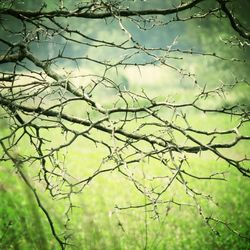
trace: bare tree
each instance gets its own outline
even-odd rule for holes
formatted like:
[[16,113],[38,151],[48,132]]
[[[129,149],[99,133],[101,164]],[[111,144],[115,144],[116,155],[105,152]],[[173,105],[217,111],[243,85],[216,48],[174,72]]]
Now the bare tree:
[[[203,199],[211,201],[213,197],[204,194],[196,187],[190,184],[190,180],[226,180],[225,173],[220,170],[199,176],[192,171],[192,159],[198,156],[200,161],[205,161],[209,157],[225,163],[234,168],[245,177],[250,177],[248,148],[238,154],[232,154],[233,150],[250,140],[250,135],[243,130],[249,125],[249,105],[239,102],[226,104],[225,97],[240,84],[248,86],[248,80],[242,76],[241,72],[233,72],[236,64],[241,68],[248,67],[249,62],[246,58],[249,51],[250,33],[245,27],[244,21],[234,8],[238,6],[236,1],[215,0],[209,2],[201,0],[179,1],[161,1],[153,3],[114,0],[80,1],[76,3],[61,0],[54,4],[49,1],[37,6],[27,7],[25,1],[3,1],[0,6],[1,44],[0,60],[1,66],[0,87],[1,125],[6,134],[0,140],[2,162],[11,161],[21,177],[33,192],[38,204],[48,219],[52,232],[63,250],[67,246],[68,238],[59,236],[54,226],[52,218],[39,197],[39,183],[56,199],[67,199],[69,205],[66,214],[66,229],[74,206],[71,199],[72,195],[79,194],[98,176],[107,173],[118,172],[145,197],[145,202],[121,206],[117,205],[117,209],[147,208],[156,219],[161,216],[158,208],[172,206],[194,206],[208,226],[215,232],[214,223],[222,222],[234,233],[241,234],[226,223],[205,213],[200,203]],[[186,26],[195,21],[225,26],[231,34],[224,39],[214,41],[213,50],[209,51],[205,48],[195,49],[189,43],[185,46],[177,45],[182,38],[178,36],[171,37],[168,28],[177,27],[180,34],[200,37],[206,31],[194,26]],[[78,145],[79,141],[87,147],[94,146],[102,151],[102,160],[90,175],[77,175],[67,166],[67,152],[74,145]],[[158,96],[143,88],[131,86],[132,78],[124,73],[128,68],[141,73],[143,78],[144,70],[148,66],[153,76],[158,67],[165,73],[165,92]],[[194,59],[200,61],[210,58],[218,65],[225,63],[230,66],[227,71],[233,79],[220,78],[219,72],[214,72],[216,82],[210,83],[192,71],[188,65]],[[208,117],[201,122],[209,122],[210,115],[230,121],[227,128],[211,122],[209,127],[193,123],[192,114]],[[179,92],[180,97],[176,99],[167,94],[172,85],[167,84],[173,80],[186,82],[190,85],[189,92]],[[186,203],[169,194],[169,190],[176,182],[183,187],[191,202]],[[161,45],[152,46],[151,41],[160,38]],[[38,177],[31,181],[27,176],[26,172]],[[220,52],[221,43],[230,53]],[[181,28],[185,26],[190,31],[185,33]],[[166,42],[161,40],[166,36]]]

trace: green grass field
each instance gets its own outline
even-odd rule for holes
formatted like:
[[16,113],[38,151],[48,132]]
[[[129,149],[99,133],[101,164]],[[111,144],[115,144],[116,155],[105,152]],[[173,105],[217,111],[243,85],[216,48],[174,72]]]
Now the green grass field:
[[[152,206],[142,208],[123,210],[115,209],[115,205],[126,206],[145,202],[145,198],[137,191],[131,183],[115,171],[98,176],[85,188],[81,194],[72,196],[75,207],[72,213],[67,234],[71,234],[71,245],[67,249],[81,249],[86,250],[101,249],[155,249],[159,250],[192,249],[250,249],[249,240],[245,239],[230,231],[225,225],[213,221],[212,225],[221,235],[216,235],[206,224],[195,207],[170,204],[159,206],[159,219],[153,218]],[[44,215],[38,207],[31,193],[18,176],[14,168],[8,163],[2,162],[0,167],[1,183],[0,189],[1,195],[0,218],[0,249],[59,249],[58,244],[52,236],[48,224]],[[250,197],[249,191],[250,185],[249,181],[233,168],[218,160],[209,154],[202,154],[201,157],[195,155],[190,158],[190,163],[191,172],[203,176],[210,173],[225,171],[227,181],[207,180],[200,180],[190,179],[190,185],[204,194],[210,194],[213,198],[214,202],[199,198],[198,199],[206,216],[212,216],[229,223],[230,227],[243,235],[249,235],[250,223],[249,205]],[[85,142],[79,140],[68,149],[66,165],[70,172],[75,176],[89,176],[99,165],[105,152],[101,148],[96,148]],[[36,187],[46,207],[52,216],[58,232],[63,232],[65,218],[66,200],[52,200],[41,184],[37,184]],[[190,201],[181,185],[174,183],[165,196],[175,201],[186,202]],[[165,169],[150,161],[141,163],[136,166],[139,175],[141,170],[151,173],[164,174]],[[213,126],[217,124],[229,126],[228,121],[223,118],[211,117],[213,123],[206,126]],[[234,151],[230,151],[229,154],[239,155],[248,144],[242,143]],[[26,171],[33,183],[36,171],[31,167],[25,167]],[[193,124],[199,124],[200,117],[193,115],[192,120]],[[53,139],[57,142],[61,140],[59,132],[58,135],[53,134]],[[22,151],[29,151],[28,146],[24,144]],[[242,132],[247,132],[249,128],[245,127]],[[5,129],[1,129],[1,135],[5,133]]]

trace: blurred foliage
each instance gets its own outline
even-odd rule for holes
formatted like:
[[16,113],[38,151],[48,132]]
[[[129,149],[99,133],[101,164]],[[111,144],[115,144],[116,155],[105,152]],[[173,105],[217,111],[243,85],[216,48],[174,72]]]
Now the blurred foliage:
[[[71,229],[73,246],[69,246],[68,249],[100,250],[105,249],[122,249],[135,250],[143,249],[145,242],[145,229],[144,211],[140,209],[128,211],[121,211],[109,210],[119,201],[125,203],[127,198],[139,200],[132,189],[125,189],[126,182],[115,174],[101,176],[98,181],[90,186],[82,196],[76,199],[76,209],[72,216]],[[1,179],[0,234],[0,248],[4,250],[11,249],[29,250],[36,249],[59,249],[52,239],[44,217],[40,212],[28,190],[23,186],[14,171],[1,166],[0,175]],[[204,250],[211,249],[226,250],[237,249],[245,250],[249,249],[249,241],[232,234],[225,226],[215,223],[216,228],[220,233],[220,237],[213,234],[201,219],[197,219],[197,212],[195,208],[179,207],[177,206],[165,211],[165,215],[158,220],[151,219],[150,212],[147,219],[148,240],[147,249],[151,250],[155,249],[160,250],[181,250],[198,249]],[[250,226],[250,219],[248,211],[250,197],[248,192],[242,192],[249,189],[249,183],[242,181],[240,176],[233,170],[228,170],[227,166],[223,166],[215,161],[211,160],[201,164],[199,160],[193,158],[192,168],[199,173],[201,168],[204,175],[211,170],[211,165],[215,169],[219,167],[228,171],[227,182],[210,183],[210,181],[198,182],[201,188],[212,195],[221,209],[211,202],[206,208],[206,212],[211,213],[215,216],[230,221],[233,228],[237,228],[242,234],[248,234]],[[96,164],[99,152],[89,152],[90,157],[89,166]],[[54,205],[56,214],[61,209],[57,201]],[[71,159],[77,159],[78,154],[77,150]],[[172,191],[180,193],[178,199],[182,199],[180,190]],[[192,185],[197,185],[193,180]]]
[[19,250],[25,249],[30,250],[37,249],[55,249],[54,243],[51,240],[50,230],[39,208],[34,200],[33,194],[31,194],[30,190],[21,183],[14,169],[12,169],[8,166],[0,166],[0,177],[1,181],[0,192],[1,201],[0,210],[0,249],[6,250],[9,249]]
[[[197,215],[196,208],[188,207],[163,207],[162,215],[159,220],[152,218],[149,211],[146,223],[143,209],[119,211],[113,208],[118,204],[127,204],[128,200],[136,203],[143,199],[132,187],[127,185],[126,179],[114,172],[99,177],[95,182],[90,184],[81,196],[74,197],[75,210],[72,214],[69,231],[73,245],[68,247],[68,249],[100,250],[104,249],[131,250],[139,250],[145,248],[145,234],[147,226],[147,250],[161,250],[187,250],[191,249],[204,250],[225,250],[238,249],[245,250],[249,249],[249,240],[243,239],[229,231],[227,227],[220,224],[214,223],[215,228],[219,231],[220,235],[215,235],[210,229]],[[0,177],[1,181],[0,194],[1,199],[0,214],[0,249],[19,249],[36,250],[59,249],[52,237],[45,218],[37,206],[30,192],[19,179],[18,175],[12,167],[6,164],[0,166]],[[214,202],[207,203],[206,201],[200,200],[204,207],[206,213],[230,222],[230,226],[236,229],[243,235],[247,235],[250,228],[249,205],[250,193],[245,191],[250,189],[249,182],[243,180],[236,170],[230,168],[225,164],[208,156],[207,161],[201,162],[199,157],[194,156],[190,164],[193,174],[208,175],[212,172],[225,171],[227,182],[205,180],[203,181],[190,179],[191,185],[200,189],[214,197]],[[102,158],[103,152],[97,148],[93,150],[94,146],[89,143],[79,142],[69,149],[68,156],[66,164],[73,175],[78,172],[84,172],[87,177]],[[62,228],[62,219],[64,206],[63,201],[54,201],[53,206],[49,199],[49,195],[47,191],[42,196],[51,213]],[[218,123],[223,124],[225,128],[229,125],[227,119],[211,116],[211,124],[205,123],[201,117],[192,115],[189,121],[201,127],[212,127]],[[185,197],[185,191],[181,186],[175,185],[169,193],[174,196],[176,201],[180,200],[188,202]],[[59,131],[58,134],[53,133],[54,143],[61,139]],[[165,171],[154,166],[153,171]],[[143,163],[146,169],[151,164]],[[24,168],[29,171],[32,177],[32,169]],[[241,149],[239,147],[235,153],[240,153]],[[0,136],[4,136],[3,129]],[[52,136],[48,130],[48,137]],[[242,147],[247,146],[243,143]]]

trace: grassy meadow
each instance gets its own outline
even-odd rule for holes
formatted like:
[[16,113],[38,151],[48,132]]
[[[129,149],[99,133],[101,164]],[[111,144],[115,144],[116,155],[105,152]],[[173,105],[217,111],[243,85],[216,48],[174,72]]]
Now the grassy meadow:
[[[169,203],[159,207],[159,218],[153,218],[152,207],[123,210],[114,209],[117,205],[121,207],[146,202],[145,198],[135,189],[133,185],[116,171],[102,174],[89,183],[82,193],[71,197],[75,207],[72,212],[67,234],[71,235],[71,245],[68,249],[98,250],[107,249],[139,249],[175,250],[190,249],[236,249],[250,249],[249,240],[243,238],[232,232],[224,225],[213,221],[212,225],[220,234],[215,234],[204,221],[195,207],[174,205]],[[1,184],[0,190],[1,194],[0,219],[0,249],[59,249],[58,244],[52,236],[48,224],[44,215],[38,207],[33,196],[18,176],[12,165],[3,161],[0,166]],[[197,180],[190,177],[189,184],[197,190],[205,194],[210,194],[214,201],[198,198],[204,213],[230,223],[230,227],[243,235],[249,235],[250,223],[249,207],[250,196],[249,192],[250,185],[249,181],[233,168],[208,153],[202,153],[202,155],[192,155],[189,160],[190,164],[189,168],[190,172],[202,176],[208,175],[215,172],[225,172],[226,181],[210,180]],[[78,140],[67,149],[67,157],[64,164],[73,176],[82,177],[91,175],[100,164],[106,152],[102,149],[85,140]],[[41,183],[35,184],[43,203],[53,218],[58,233],[63,232],[65,220],[65,210],[67,206],[66,200],[52,200]],[[206,122],[206,117],[202,117],[197,112],[189,115],[189,120],[197,127],[217,127],[228,128],[235,122],[224,117],[209,116],[210,122]],[[136,164],[134,171],[140,173],[141,169],[147,173],[152,174],[164,175],[166,170],[157,163],[150,161]],[[191,201],[180,184],[175,181],[165,196],[184,203]],[[25,171],[32,183],[36,180],[37,166],[26,166]],[[53,138],[51,143],[56,144],[64,139],[59,130],[52,135],[48,130],[46,137]],[[247,143],[242,143],[233,150],[229,150],[227,154],[240,155],[246,150]],[[19,150],[23,152],[29,152],[29,142],[24,142]],[[1,127],[1,136],[7,133],[7,127]],[[243,134],[250,130],[248,125],[241,130]],[[112,163],[105,163],[107,168]],[[103,139],[108,141],[108,136]]]

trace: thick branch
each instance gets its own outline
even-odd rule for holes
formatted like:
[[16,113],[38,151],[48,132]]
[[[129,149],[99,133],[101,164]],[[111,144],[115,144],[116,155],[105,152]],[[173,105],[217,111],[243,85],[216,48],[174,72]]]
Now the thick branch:
[[[94,123],[88,120],[72,116],[52,110],[46,109],[40,107],[34,108],[21,105],[15,103],[15,108],[23,112],[31,113],[35,113],[49,117],[53,117],[55,118],[59,117],[64,120],[70,122],[77,124],[82,124],[80,125],[92,127],[100,131],[105,132],[111,134],[115,133],[126,137],[127,138],[135,140],[142,140],[147,142],[153,145],[157,145],[168,148],[168,150],[177,152],[184,151],[188,153],[196,153],[213,149],[222,148],[230,148],[237,144],[241,140],[249,140],[250,137],[246,136],[242,136],[238,137],[233,141],[231,143],[207,145],[204,145],[190,136],[183,130],[179,127],[175,126],[170,126],[185,135],[189,139],[198,144],[198,146],[179,146],[171,142],[164,140],[159,140],[151,138],[146,135],[142,135],[133,133],[129,133],[121,129],[114,129],[106,127],[98,123]],[[13,106],[13,103],[9,100],[0,97],[0,105],[7,106],[5,107]]]
[[0,64],[11,62],[15,62],[20,61],[23,59],[24,59],[25,55],[24,54],[19,52],[19,53],[12,54],[8,55],[0,55]]
[[228,1],[222,0],[218,0],[219,3],[223,12],[224,12],[230,21],[232,28],[242,37],[248,40],[250,40],[250,32],[248,32],[244,31],[241,27],[243,26],[240,23],[234,16],[231,12],[226,6],[226,2]]
[[122,10],[120,11],[113,9],[107,12],[108,11],[97,13],[91,12],[87,12],[85,9],[83,13],[77,9],[73,11],[66,11],[62,10],[46,12],[39,11],[33,12],[35,11],[26,11],[10,9],[1,9],[0,14],[6,14],[14,16],[21,19],[29,18],[33,18],[48,17],[46,18],[55,17],[78,17],[94,19],[101,19],[105,18],[112,17],[116,15],[123,17],[135,16],[152,15],[167,15],[177,13],[194,7],[198,4],[205,0],[195,0],[184,4],[182,4],[178,6],[173,8],[163,9],[159,9],[137,10]]

